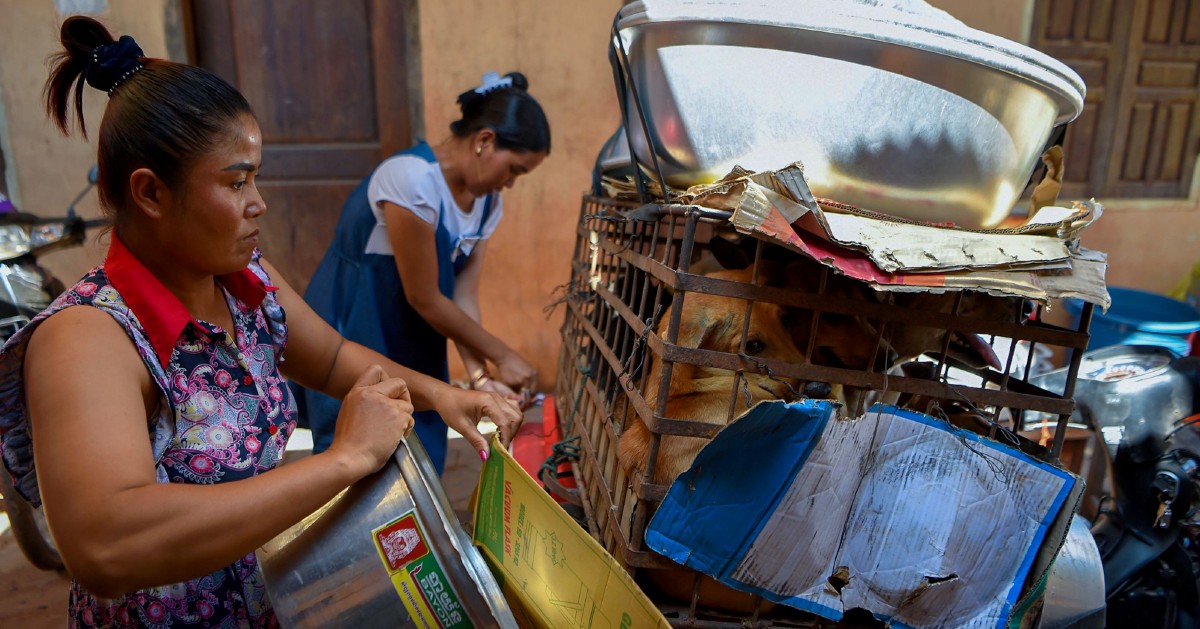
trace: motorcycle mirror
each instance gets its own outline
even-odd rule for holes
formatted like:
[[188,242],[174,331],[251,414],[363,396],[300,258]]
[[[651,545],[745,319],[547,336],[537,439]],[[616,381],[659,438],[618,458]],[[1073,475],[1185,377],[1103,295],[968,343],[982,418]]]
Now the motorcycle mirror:
[[83,189],[68,206],[67,213],[68,219],[74,219],[76,216],[75,206],[82,198],[88,194],[98,181],[98,165],[93,164],[88,172],[88,186]]

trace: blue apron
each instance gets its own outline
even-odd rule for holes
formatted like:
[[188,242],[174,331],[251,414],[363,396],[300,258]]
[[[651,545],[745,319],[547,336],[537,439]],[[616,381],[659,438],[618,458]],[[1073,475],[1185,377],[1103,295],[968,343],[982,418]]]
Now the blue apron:
[[[369,236],[377,223],[368,198],[369,177],[355,188],[345,204],[329,249],[314,274],[303,297],[313,310],[347,339],[364,345],[411,369],[448,382],[447,339],[426,322],[408,303],[393,255],[364,253]],[[303,402],[301,406],[313,433],[315,454],[330,447],[341,402],[318,392],[297,387],[302,391]],[[469,256],[460,254],[456,261],[450,259],[456,244],[443,223],[448,210],[443,199],[436,230],[439,291],[448,298],[453,298],[456,277],[465,266]],[[444,469],[447,447],[447,426],[435,411],[414,412],[416,434],[441,475]],[[414,155],[436,164],[436,158],[430,146],[423,142],[396,155]],[[486,197],[480,229],[480,237],[494,204],[494,194]]]

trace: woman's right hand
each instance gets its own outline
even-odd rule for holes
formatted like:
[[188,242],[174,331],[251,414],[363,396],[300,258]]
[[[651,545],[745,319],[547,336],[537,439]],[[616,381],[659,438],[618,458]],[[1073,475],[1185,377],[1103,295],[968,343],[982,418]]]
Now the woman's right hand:
[[537,373],[533,366],[514,351],[510,350],[503,358],[496,363],[496,372],[491,376],[507,385],[514,391],[521,391],[532,390],[537,383]]
[[380,469],[393,454],[401,439],[411,431],[414,425],[413,407],[405,380],[388,376],[380,365],[373,365],[361,375],[344,398],[335,426],[334,437],[329,450],[337,453],[348,461],[357,478],[363,477]]

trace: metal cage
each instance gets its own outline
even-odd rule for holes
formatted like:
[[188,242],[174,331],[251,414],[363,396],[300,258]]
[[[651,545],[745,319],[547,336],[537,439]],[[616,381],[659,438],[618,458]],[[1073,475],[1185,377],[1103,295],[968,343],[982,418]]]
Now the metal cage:
[[[974,317],[962,309],[963,294],[952,295],[950,312],[912,309],[876,300],[829,293],[830,271],[824,267],[814,290],[788,289],[710,278],[690,271],[729,220],[729,213],[691,206],[629,203],[595,196],[584,196],[566,302],[556,398],[565,438],[578,440],[580,456],[574,468],[590,533],[630,572],[680,567],[642,546],[646,524],[669,486],[651,483],[658,442],[663,434],[711,438],[721,426],[665,415],[673,365],[690,364],[736,372],[729,405],[729,420],[746,408],[740,403],[737,384],[745,373],[763,373],[809,381],[836,383],[861,391],[918,396],[932,404],[968,405],[989,418],[993,435],[1001,431],[1011,440],[1031,412],[1058,420],[1053,442],[1047,451],[1022,440],[1021,447],[1054,462],[1062,449],[1067,420],[1074,408],[1073,389],[1082,355],[1087,345],[1092,306],[1086,303],[1075,330],[1054,326],[1018,307],[1007,317]],[[689,293],[719,295],[745,302],[747,326],[754,301],[773,303],[809,314],[813,330],[801,362],[772,361],[748,355],[685,347],[677,344],[683,305]],[[814,347],[821,317],[847,315],[867,319],[877,331],[876,351],[896,326],[922,326],[943,339],[939,352],[932,347],[933,374],[919,377],[886,373],[867,364],[855,369],[821,360]],[[947,347],[952,331],[1027,341],[1029,362],[1037,345],[1048,346],[1067,360],[1069,377],[1061,395],[1029,384],[1030,365],[1017,366],[1015,377],[1012,351],[1003,372],[988,368],[976,369],[981,386],[951,384],[945,381]],[[690,605],[656,601],[675,625],[694,627],[809,626],[788,611],[773,620],[756,612],[740,619],[697,608],[695,596]],[[639,417],[653,435],[645,476],[629,479],[616,458],[619,436]],[[768,244],[755,240],[752,267],[756,277]],[[650,382],[648,361],[661,360],[660,378]],[[654,409],[646,401],[653,386],[658,393]],[[1008,308],[1012,302],[996,298],[998,307]],[[660,324],[666,326],[662,338],[655,330]],[[744,351],[747,331],[743,328],[741,346]]]

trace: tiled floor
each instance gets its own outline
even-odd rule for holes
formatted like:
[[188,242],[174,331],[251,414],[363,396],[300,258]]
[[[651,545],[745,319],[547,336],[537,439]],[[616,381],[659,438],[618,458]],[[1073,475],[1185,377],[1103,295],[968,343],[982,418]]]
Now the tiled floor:
[[[59,629],[66,626],[69,579],[63,574],[38,570],[24,559],[9,529],[7,516],[0,511],[0,627],[27,629]],[[478,479],[482,465],[478,455],[464,440],[452,432],[443,484],[454,510],[465,523],[469,518],[467,506]],[[285,461],[304,456],[311,450],[311,436],[299,430],[289,444]],[[526,421],[541,421],[540,408],[535,406],[526,415]],[[480,425],[486,435],[492,427]]]

